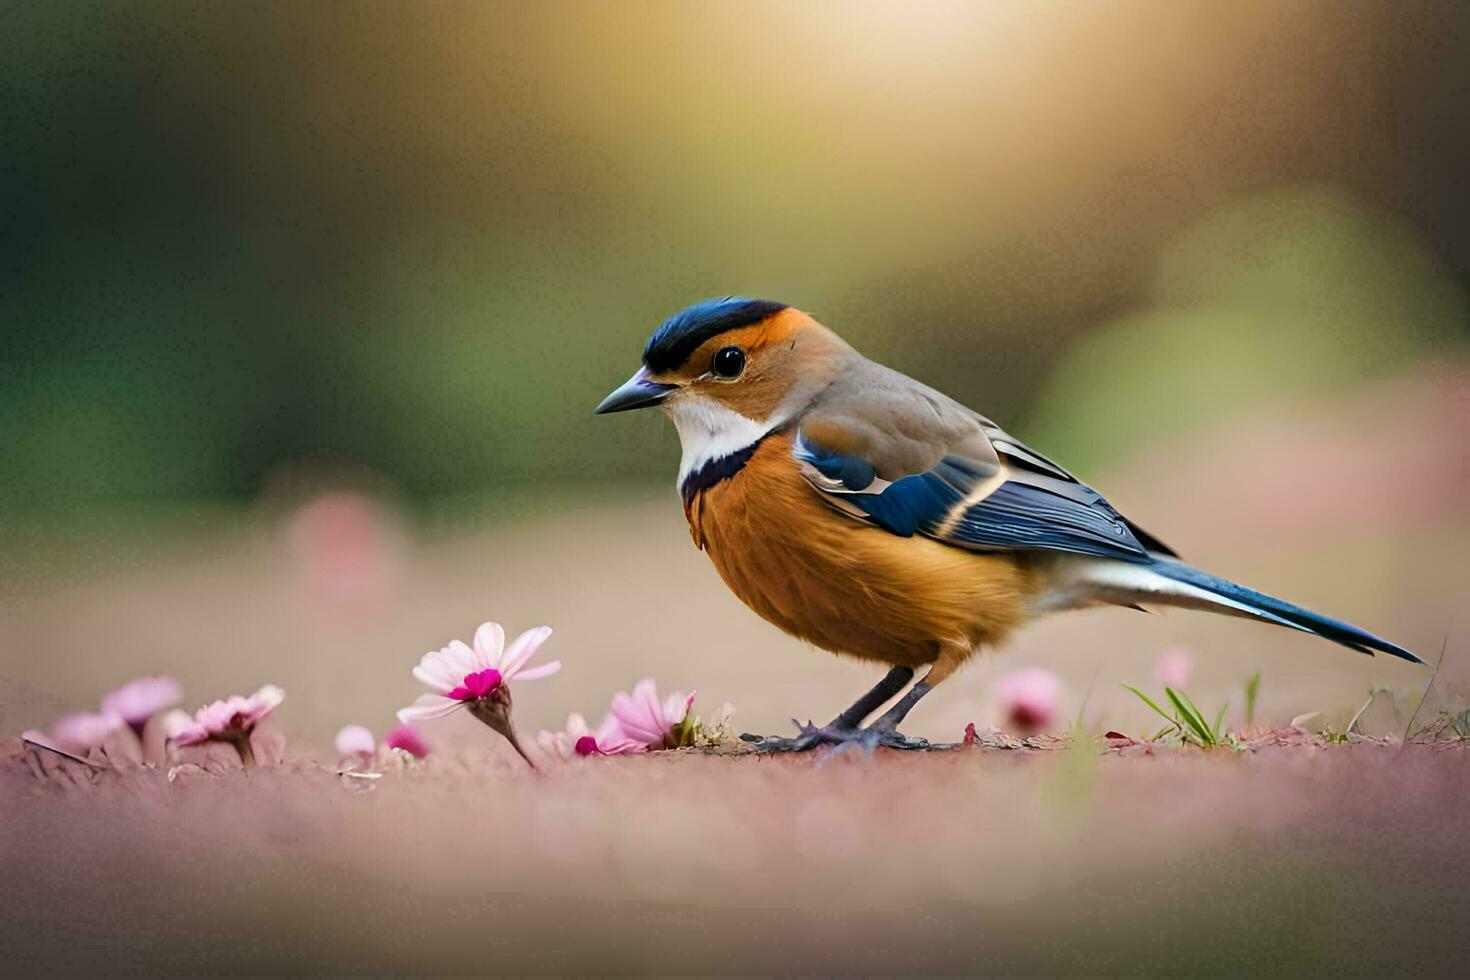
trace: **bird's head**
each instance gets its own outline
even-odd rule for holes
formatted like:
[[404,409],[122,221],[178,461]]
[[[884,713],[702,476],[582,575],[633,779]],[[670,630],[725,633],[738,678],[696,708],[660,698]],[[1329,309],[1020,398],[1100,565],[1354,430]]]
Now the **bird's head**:
[[810,316],[781,302],[727,296],[695,304],[670,317],[652,335],[644,348],[642,367],[594,410],[600,414],[661,405],[674,421],[684,446],[686,465],[741,448],[783,423],[803,407],[841,371],[852,349]]

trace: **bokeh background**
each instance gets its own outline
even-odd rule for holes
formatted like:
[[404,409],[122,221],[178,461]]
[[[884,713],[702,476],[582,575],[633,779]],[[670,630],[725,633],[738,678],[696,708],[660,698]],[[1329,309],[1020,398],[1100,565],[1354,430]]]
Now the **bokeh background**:
[[[780,299],[812,312],[864,352],[974,405],[1102,489],[1121,509],[1203,567],[1357,622],[1442,663],[1421,723],[1467,694],[1470,525],[1470,153],[1470,20],[1462,4],[1294,2],[803,3],[199,3],[0,0],[0,744],[144,673],[179,677],[190,705],[278,683],[287,765],[216,777],[136,769],[67,790],[0,763],[0,944],[21,971],[685,972],[1464,972],[1467,753],[1422,746],[1295,744],[1261,752],[989,752],[786,760],[675,755],[592,761],[536,776],[465,717],[425,726],[435,754],[372,785],[333,774],[332,733],[350,721],[383,733],[419,689],[408,673],[421,654],[493,617],[514,631],[549,622],[562,673],[516,690],[516,720],[528,737],[653,675],[663,690],[697,688],[696,714],[733,702],[736,730],[788,732],[790,717],[825,719],[873,681],[874,669],[801,648],[740,606],[688,539],[673,483],[678,441],[656,414],[592,418],[591,407],[633,370],[648,332],[686,303],[731,292]],[[1240,727],[1243,679],[1261,671],[1260,727],[1312,713],[1339,732],[1373,689],[1357,732],[1400,735],[1431,671],[1232,619],[1098,609],[1037,624],[947,682],[911,718],[912,733],[949,741],[997,719],[990,691],[999,672],[1040,664],[1063,675],[1062,725],[1151,733],[1158,724],[1121,684],[1149,686],[1161,650],[1190,651],[1194,700]]]
[[[738,606],[687,540],[673,485],[678,440],[659,416],[591,418],[591,406],[635,368],[643,339],[667,314],[694,300],[730,292],[782,299],[812,312],[864,351],[983,410],[1102,488],[1123,509],[1202,566],[1359,621],[1466,675],[1453,653],[1467,531],[1467,286],[1470,276],[1465,109],[1470,93],[1467,17],[1457,4],[1161,3],[200,5],[5,1],[0,88],[0,709],[7,732],[40,723],[136,673],[174,672],[196,702],[273,680],[289,690],[282,726],[319,746],[348,719],[379,727],[416,692],[407,670],[420,653],[495,617],[513,629],[550,622],[567,671],[526,699],[524,725],[548,727],[645,675],[736,705],[741,727],[773,728],[844,705],[872,671],[803,650]],[[915,726],[941,738],[982,717],[993,671],[1036,661],[1064,671],[1074,707],[1093,684],[1098,724],[1135,717],[1114,694],[1171,644],[1197,652],[1200,690],[1226,701],[1258,666],[1270,721],[1426,680],[1416,669],[1235,622],[1102,611],[1039,627],[932,698]]]

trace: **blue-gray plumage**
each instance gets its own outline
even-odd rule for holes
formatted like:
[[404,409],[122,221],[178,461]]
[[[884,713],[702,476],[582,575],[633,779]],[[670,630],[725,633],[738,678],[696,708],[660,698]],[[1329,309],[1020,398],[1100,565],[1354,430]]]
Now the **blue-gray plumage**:
[[1006,478],[975,500],[974,488],[991,477],[993,470],[952,455],[941,458],[931,469],[887,482],[874,481],[872,461],[827,450],[806,436],[799,438],[793,453],[823,478],[815,483],[844,510],[903,537],[920,533],[957,546],[979,550],[1056,552],[1111,559],[1137,565],[1171,582],[1205,593],[1215,601],[1192,595],[1177,597],[1157,588],[1153,597],[1117,584],[1118,601],[1130,604],[1152,598],[1247,616],[1321,636],[1365,654],[1377,650],[1418,664],[1419,659],[1407,650],[1362,629],[1231,582],[1183,563],[1159,543],[1152,550],[1139,539],[1155,540],[1130,523],[1098,493],[1056,465],[1027,449],[986,420],[979,420],[996,434],[992,441],[1005,461],[1024,452],[1027,465],[1008,470]]

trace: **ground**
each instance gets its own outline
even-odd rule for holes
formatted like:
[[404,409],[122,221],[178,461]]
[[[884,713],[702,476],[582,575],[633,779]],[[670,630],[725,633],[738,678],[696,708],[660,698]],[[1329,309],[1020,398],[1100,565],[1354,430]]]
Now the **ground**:
[[362,781],[305,763],[219,775],[139,770],[66,791],[11,771],[4,780],[3,854],[10,887],[0,899],[6,954],[17,968],[129,971],[676,972],[1204,972],[1449,974],[1462,970],[1470,865],[1463,815],[1470,810],[1470,753],[1448,746],[1319,745],[1306,741],[1252,751],[970,750],[931,754],[793,758],[713,757],[690,753],[582,761],[535,776],[499,754],[457,754]]
[[[946,682],[914,712],[910,732],[945,742],[999,720],[987,692],[1000,671],[1042,664],[1065,678],[1061,731],[1078,716],[1092,740],[1070,747],[782,758],[677,753],[575,762],[536,774],[465,716],[426,729],[437,750],[422,766],[393,765],[377,780],[338,775],[330,737],[349,721],[382,732],[421,689],[408,673],[420,654],[495,618],[513,632],[545,621],[557,629],[541,656],[562,658],[564,671],[516,690],[516,721],[525,734],[559,726],[572,709],[598,720],[612,694],[651,674],[663,689],[697,689],[696,714],[735,704],[735,729],[788,734],[791,717],[826,719],[877,678],[874,668],[803,648],[744,611],[689,542],[672,488],[550,511],[511,524],[445,516],[427,526],[392,518],[367,539],[371,575],[348,578],[269,500],[247,515],[194,512],[171,522],[114,517],[102,526],[0,531],[0,738],[40,725],[140,673],[177,675],[192,705],[273,682],[288,692],[271,723],[287,738],[285,765],[215,773],[162,766],[76,779],[39,778],[17,757],[0,771],[0,945],[15,970],[678,972],[1462,972],[1470,873],[1470,756],[1459,745],[1316,739],[1298,733],[1214,751],[1103,740],[1109,729],[1140,737],[1160,724],[1121,685],[1153,687],[1153,663],[1167,646],[1192,650],[1194,700],[1244,730],[1243,679],[1262,672],[1255,724],[1279,731],[1309,711],[1340,733],[1371,689],[1385,689],[1354,731],[1398,737],[1432,669],[1358,654],[1282,630],[1190,613],[1081,612],[1039,624]],[[1087,473],[1123,510],[1205,568],[1356,621],[1442,663],[1421,725],[1466,693],[1464,557],[1470,538],[1465,476],[1465,375],[1445,371],[1365,389],[1346,402],[1255,420],[1154,450],[1112,473]]]

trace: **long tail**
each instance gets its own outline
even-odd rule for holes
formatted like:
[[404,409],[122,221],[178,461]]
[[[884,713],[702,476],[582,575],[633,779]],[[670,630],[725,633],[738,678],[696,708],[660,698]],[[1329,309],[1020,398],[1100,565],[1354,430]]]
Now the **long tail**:
[[1325,616],[1226,580],[1174,559],[1157,556],[1149,565],[1107,560],[1088,560],[1081,576],[1099,598],[1126,604],[1151,603],[1201,609],[1263,621],[1313,634],[1366,654],[1378,651],[1415,663],[1423,662],[1407,650],[1351,624]]

